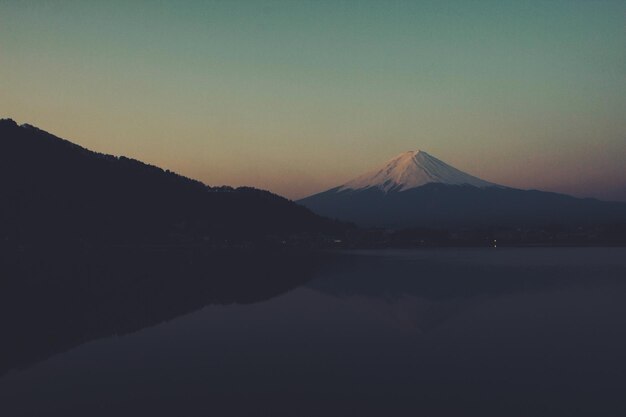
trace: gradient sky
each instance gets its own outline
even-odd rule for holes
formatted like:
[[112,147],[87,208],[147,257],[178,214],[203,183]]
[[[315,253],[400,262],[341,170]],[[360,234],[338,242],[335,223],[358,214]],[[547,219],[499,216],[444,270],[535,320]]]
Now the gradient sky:
[[210,185],[253,185],[295,198],[336,186],[406,150],[421,149],[461,169],[490,181],[523,188],[535,188],[610,199],[626,199],[626,2],[597,0],[487,1],[260,1],[36,1],[0,0],[0,117],[12,117],[19,123],[30,123],[96,151],[129,156],[199,179]]

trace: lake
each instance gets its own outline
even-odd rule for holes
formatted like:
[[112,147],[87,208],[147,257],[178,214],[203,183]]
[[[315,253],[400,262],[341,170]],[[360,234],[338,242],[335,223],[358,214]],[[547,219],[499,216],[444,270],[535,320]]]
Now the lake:
[[[312,261],[298,260],[286,269],[281,255],[266,261],[261,269],[256,262],[231,260],[223,273],[244,264],[250,267],[228,277],[232,285],[206,288],[203,279],[187,280],[187,269],[174,266],[158,268],[169,281],[152,271],[139,282],[123,280],[125,286],[80,280],[72,282],[72,290],[24,272],[15,281],[3,286],[3,336],[0,366],[0,416],[420,416],[626,416],[626,248],[483,248],[359,251],[332,253]],[[75,276],[119,276],[115,267],[73,267]],[[126,266],[128,276],[138,276],[139,270]]]

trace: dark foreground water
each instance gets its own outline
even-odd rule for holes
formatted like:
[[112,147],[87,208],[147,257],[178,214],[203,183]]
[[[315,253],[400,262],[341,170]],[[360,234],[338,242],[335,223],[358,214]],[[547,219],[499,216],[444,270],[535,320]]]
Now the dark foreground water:
[[[247,269],[248,278],[231,277],[233,287],[205,287],[201,280],[185,280],[186,269],[167,271],[166,276],[181,274],[180,284],[172,288],[167,281],[150,284],[150,274],[119,296],[118,285],[67,291],[63,286],[48,287],[42,295],[35,286],[7,285],[6,291],[16,291],[15,297],[6,296],[3,324],[10,330],[3,332],[0,366],[0,416],[451,416],[626,416],[626,248],[539,248],[535,249],[458,249],[354,252],[312,262],[298,261],[290,268],[279,268],[280,257],[264,264],[262,274]],[[18,299],[31,291],[28,302]],[[93,273],[94,268],[76,275]]]

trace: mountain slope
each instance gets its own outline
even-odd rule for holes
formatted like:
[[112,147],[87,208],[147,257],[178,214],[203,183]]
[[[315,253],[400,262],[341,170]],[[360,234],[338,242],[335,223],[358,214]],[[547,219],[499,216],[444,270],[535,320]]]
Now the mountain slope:
[[19,126],[11,120],[1,120],[0,125],[0,187],[2,198],[0,209],[0,238],[21,242],[70,240],[117,243],[130,242],[171,242],[208,240],[217,243],[255,240],[301,233],[333,233],[342,230],[343,226],[313,214],[307,209],[271,193],[250,188],[208,187],[201,183],[128,158],[95,153],[28,125]]
[[487,187],[496,185],[465,173],[422,151],[410,151],[401,154],[387,162],[383,167],[364,174],[339,187],[339,191],[352,190],[361,190],[371,188],[377,188],[385,192],[394,191],[404,191],[430,183],[441,183],[451,185],[471,185],[479,187]]
[[550,224],[577,225],[604,224],[615,222],[626,223],[626,204],[600,201],[592,199],[580,199],[560,194],[532,190],[527,191],[500,186],[464,173],[423,152],[412,152],[399,155],[381,169],[373,171],[343,185],[298,201],[318,214],[367,226],[399,228],[416,227],[456,228],[541,226]]

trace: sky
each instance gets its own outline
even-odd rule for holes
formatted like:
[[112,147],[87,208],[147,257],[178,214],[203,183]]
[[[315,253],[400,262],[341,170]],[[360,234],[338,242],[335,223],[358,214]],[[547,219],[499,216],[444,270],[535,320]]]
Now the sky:
[[470,174],[504,185],[626,201],[626,1],[595,0],[399,1],[294,1],[129,1],[0,0],[0,116],[33,125],[96,151],[132,157],[214,185],[252,185],[295,199],[339,185],[401,153],[419,148]]

